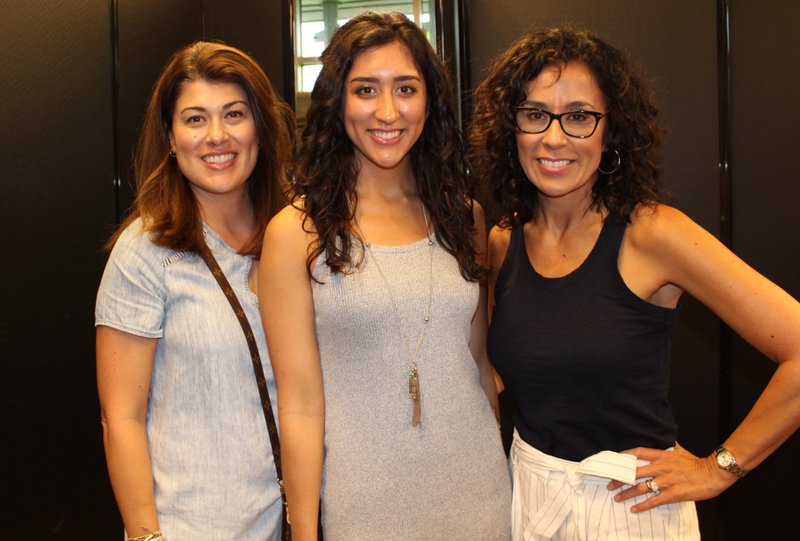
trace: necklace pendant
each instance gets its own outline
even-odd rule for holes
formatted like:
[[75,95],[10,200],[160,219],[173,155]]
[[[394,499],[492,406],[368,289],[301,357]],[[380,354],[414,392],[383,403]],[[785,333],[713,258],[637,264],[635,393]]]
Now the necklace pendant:
[[419,397],[419,381],[417,367],[412,367],[409,376],[408,384],[409,386],[409,398],[416,401]]
[[412,427],[417,427],[421,421],[421,407],[419,383],[418,372],[416,367],[412,367],[409,376],[409,398],[411,398],[413,402]]

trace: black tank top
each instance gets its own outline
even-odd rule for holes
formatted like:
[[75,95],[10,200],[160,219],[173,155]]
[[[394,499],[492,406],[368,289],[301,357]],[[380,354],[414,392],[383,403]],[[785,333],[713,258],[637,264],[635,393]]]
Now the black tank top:
[[678,316],[678,310],[660,307],[645,301],[629,290],[618,272],[618,256],[626,225],[606,220],[594,248],[579,268],[564,277],[546,279],[535,271],[528,258],[521,225],[512,231],[509,248],[495,287],[495,304],[488,340],[489,354],[516,408],[514,424],[524,441],[544,452],[563,459],[579,461],[602,450],[620,451],[640,445],[662,449],[674,446],[677,429],[668,400],[669,367],[670,363],[669,336]]

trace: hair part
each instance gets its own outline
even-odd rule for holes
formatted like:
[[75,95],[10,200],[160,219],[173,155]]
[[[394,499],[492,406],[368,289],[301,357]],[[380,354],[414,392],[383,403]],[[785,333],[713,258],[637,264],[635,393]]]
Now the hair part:
[[366,12],[353,18],[337,30],[321,57],[322,69],[313,89],[295,172],[294,189],[302,204],[306,229],[316,232],[317,240],[310,248],[307,263],[310,275],[314,263],[324,252],[325,262],[334,273],[348,273],[354,266],[353,235],[352,224],[355,210],[358,167],[353,145],[345,130],[343,115],[345,82],[355,60],[364,51],[394,43],[403,44],[424,79],[427,91],[426,118],[422,134],[410,151],[413,171],[419,195],[433,223],[437,240],[458,262],[462,274],[466,279],[475,280],[483,276],[484,270],[477,260],[472,232],[474,227],[471,202],[464,167],[462,142],[458,130],[451,83],[443,64],[420,28],[402,14]]
[[637,205],[657,202],[664,196],[659,183],[658,155],[665,131],[657,124],[657,110],[651,91],[625,51],[588,32],[561,28],[550,29],[525,35],[494,59],[487,76],[474,92],[474,113],[470,126],[470,162],[484,192],[492,222],[508,228],[534,219],[538,203],[538,193],[520,165],[516,141],[515,107],[526,99],[525,86],[548,67],[562,68],[569,63],[584,63],[594,76],[607,105],[604,145],[608,150],[601,163],[601,169],[609,170],[614,158],[613,149],[620,153],[621,165],[609,175],[599,171],[593,190],[593,207],[607,209],[610,219],[627,221]]
[[137,218],[143,218],[145,231],[153,233],[153,243],[180,251],[196,251],[205,242],[200,211],[188,181],[180,170],[177,161],[169,155],[173,116],[178,98],[185,85],[195,81],[236,84],[246,94],[259,142],[257,163],[246,184],[256,220],[256,227],[253,237],[239,252],[244,255],[260,256],[263,233],[268,222],[287,202],[288,179],[294,148],[294,114],[277,93],[262,69],[254,59],[238,49],[218,42],[197,41],[174,53],[155,83],[146,111],[134,161],[136,196],[131,212],[108,243],[110,248],[124,229]]

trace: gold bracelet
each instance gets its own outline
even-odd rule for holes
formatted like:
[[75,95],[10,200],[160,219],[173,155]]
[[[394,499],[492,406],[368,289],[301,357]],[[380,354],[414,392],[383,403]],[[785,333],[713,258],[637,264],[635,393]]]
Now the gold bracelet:
[[148,529],[144,527],[142,528],[149,532],[144,535],[132,538],[128,538],[127,541],[166,541],[166,539],[159,530],[153,532]]

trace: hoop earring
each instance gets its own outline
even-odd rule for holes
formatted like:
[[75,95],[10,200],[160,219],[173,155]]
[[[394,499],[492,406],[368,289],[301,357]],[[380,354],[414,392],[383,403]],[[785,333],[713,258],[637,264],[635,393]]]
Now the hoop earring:
[[168,153],[170,157],[174,158],[176,157],[176,153],[174,149],[170,149],[169,153]]
[[[598,171],[602,174],[609,175],[616,173],[620,169],[621,163],[621,155],[616,149],[612,149],[612,151],[616,156],[612,163],[613,167],[610,171],[602,170],[602,166],[598,167]],[[601,162],[602,165],[602,159]]]

